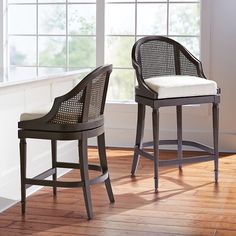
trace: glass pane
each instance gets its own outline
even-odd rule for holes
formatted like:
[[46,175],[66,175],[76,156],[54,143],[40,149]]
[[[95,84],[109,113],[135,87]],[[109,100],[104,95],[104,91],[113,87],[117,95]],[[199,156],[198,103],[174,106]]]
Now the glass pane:
[[92,3],[96,3],[96,0],[68,0],[69,4],[70,2],[77,3],[86,3],[91,2]]
[[43,76],[52,74],[56,74],[61,72],[65,72],[66,71],[65,68],[57,68],[43,67],[39,67],[38,70],[38,76]]
[[9,72],[9,81],[22,81],[31,79],[35,79],[36,75],[36,67],[10,67]]
[[177,41],[181,44],[196,57],[199,58],[200,54],[200,44],[199,40],[200,41],[198,37],[173,37],[173,39]]
[[36,3],[36,0],[8,0],[8,3]]
[[66,64],[66,37],[55,37],[49,36],[47,37],[39,37],[39,65],[42,66],[53,66],[64,67]]
[[149,1],[151,0],[139,0],[136,2],[168,2],[168,0],[157,0],[155,1],[156,0],[151,1],[153,0]]
[[66,0],[38,0],[38,3],[57,3],[66,2]]
[[9,38],[9,49],[10,61],[10,65],[36,65],[36,37],[32,36],[15,36]]
[[132,47],[135,41],[134,37],[108,37],[107,35],[106,39],[105,54],[105,59],[106,63],[112,63],[114,67],[132,67],[131,62],[131,53]]
[[69,66],[72,67],[95,67],[96,65],[96,38],[94,37],[79,37],[75,36],[73,37],[69,37]]
[[68,6],[68,20],[69,34],[78,34],[91,35],[95,35],[96,33],[96,5],[94,4],[80,4],[76,5],[74,4]]
[[39,34],[65,34],[66,32],[66,5],[62,4],[64,5],[39,5],[38,8],[39,13],[38,11],[39,17],[38,15],[39,21]]
[[167,4],[138,4],[137,17],[138,17],[137,22],[137,34],[140,35],[151,35],[155,34],[162,35],[166,35],[167,33]]
[[107,3],[112,2],[135,2],[135,0],[106,0]]
[[8,33],[11,34],[35,34],[36,32],[36,6],[32,5],[10,5],[8,11],[9,11],[8,20]]
[[[92,69],[90,70],[86,69],[88,68],[84,69],[78,68],[73,67],[75,68],[69,68],[69,71],[75,71],[79,70],[80,72],[76,77],[75,82],[76,80],[76,85],[78,83],[87,75],[92,71]],[[81,71],[84,70],[84,72]]]
[[135,32],[135,4],[107,4],[106,7],[106,34],[129,34],[133,35]]
[[111,78],[110,78],[108,91],[107,100],[111,100],[110,101],[114,100],[127,101],[134,100],[134,71],[129,69],[113,69],[113,71],[111,74]]
[[171,36],[172,35],[199,35],[200,33],[200,5],[198,4],[193,4],[187,3],[189,4],[179,3],[173,4],[175,3],[171,4],[170,5],[170,25],[169,27]]

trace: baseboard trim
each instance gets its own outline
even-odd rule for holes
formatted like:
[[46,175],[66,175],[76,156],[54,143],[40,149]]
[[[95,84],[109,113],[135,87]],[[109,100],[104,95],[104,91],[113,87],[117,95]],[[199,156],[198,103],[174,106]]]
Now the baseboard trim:
[[[110,147],[133,148],[135,139],[136,131],[135,129],[115,128],[107,127],[105,132],[106,136],[106,147]],[[219,151],[223,153],[236,153],[236,133],[224,132],[220,132],[219,137]],[[199,142],[212,147],[212,131],[204,130],[200,130],[186,131],[186,129],[183,133],[183,139],[188,140]],[[176,130],[160,130],[160,139],[176,139]],[[152,129],[145,129],[144,142],[152,140]],[[175,150],[176,146],[172,145],[164,146],[164,145],[160,147],[165,150]],[[89,139],[89,145],[96,146],[97,144],[96,139]],[[194,151],[198,149],[189,147],[184,146],[184,150]]]

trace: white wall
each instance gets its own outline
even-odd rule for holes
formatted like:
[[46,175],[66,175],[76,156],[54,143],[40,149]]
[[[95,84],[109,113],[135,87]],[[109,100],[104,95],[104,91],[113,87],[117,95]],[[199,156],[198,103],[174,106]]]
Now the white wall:
[[226,150],[231,150],[236,151],[236,96],[235,98],[236,90],[236,20],[236,16],[235,12],[236,6],[236,0],[213,0],[212,3],[212,18],[211,41],[211,57],[210,68],[211,78],[217,81],[222,90],[221,114],[220,121],[221,143],[222,147]]
[[[236,0],[202,0],[202,58],[204,69],[209,79],[215,80],[222,89],[222,100],[220,106],[220,151],[236,151],[236,106],[235,102],[236,80],[236,16],[235,12],[236,4]],[[109,104],[106,109],[107,143],[112,146],[134,146],[136,122],[136,106],[130,104],[118,106],[114,104]],[[203,142],[207,144],[211,145],[211,139],[212,135],[211,126],[211,107],[203,105],[184,109],[184,138],[188,138]],[[176,133],[175,120],[175,114],[174,109],[164,108],[161,111],[161,138],[175,138]],[[149,111],[147,125],[146,140],[150,139],[152,135],[151,130],[151,118]]]
[[[1,157],[0,172],[0,198],[1,204],[3,198],[19,200],[20,196],[20,191],[19,150],[18,145],[19,141],[17,135],[18,130],[17,125],[21,113],[29,111],[33,108],[40,107],[52,102],[54,98],[67,92],[75,85],[78,74],[65,73],[64,75],[56,76],[56,78],[51,78],[47,80],[35,81],[17,85],[8,86],[0,85],[0,153]],[[34,176],[51,167],[50,146],[50,141],[28,140],[28,150],[27,176]],[[59,160],[70,161],[78,161],[77,150],[77,146],[74,142],[66,142],[60,142],[58,146],[58,156]],[[28,194],[37,188],[32,188],[27,191]],[[3,209],[5,207],[0,204]]]

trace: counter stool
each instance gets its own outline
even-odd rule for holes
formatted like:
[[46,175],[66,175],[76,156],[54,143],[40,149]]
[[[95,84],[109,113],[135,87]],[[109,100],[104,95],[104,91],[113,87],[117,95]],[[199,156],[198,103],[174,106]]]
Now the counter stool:
[[[32,113],[23,113],[17,127],[19,127],[18,136],[20,140],[20,156],[21,178],[21,196],[22,214],[25,214],[26,200],[26,189],[33,185],[49,186],[53,187],[53,192],[56,196],[57,187],[70,188],[82,187],[84,196],[87,214],[90,220],[93,216],[90,189],[90,185],[105,182],[106,188],[110,202],[113,203],[114,199],[109,176],[106,156],[104,132],[104,109],[110,73],[112,72],[112,65],[108,65],[99,67],[86,76],[76,87],[66,94],[55,99],[51,110],[44,111],[36,111]],[[26,177],[26,138],[35,139],[44,139],[51,140],[52,163],[52,167],[44,172],[32,178]],[[57,140],[78,140],[79,163],[57,162]],[[99,157],[101,166],[88,164],[88,155],[87,138],[96,137],[97,135]],[[76,181],[66,182],[57,180],[57,168],[63,168],[80,169],[81,181]],[[93,170],[101,172],[99,176],[89,180],[89,170]],[[45,180],[50,176],[54,178],[51,180]]]
[[[181,170],[183,163],[191,163],[205,161],[214,160],[215,170],[215,182],[218,181],[218,138],[220,91],[215,81],[205,79],[202,67],[201,62],[190,53],[179,43],[169,38],[160,36],[149,36],[139,39],[134,45],[132,51],[132,63],[135,70],[138,83],[135,89],[135,100],[138,104],[138,113],[136,137],[131,173],[134,177],[137,168],[140,155],[145,157],[154,161],[154,174],[155,192],[158,188],[158,167],[164,165],[171,165],[178,164]],[[204,104],[211,103],[213,114],[213,148],[207,146],[199,143],[182,139],[182,106],[192,104]],[[159,140],[159,108],[167,106],[176,106],[177,122],[177,140]],[[145,109],[147,105],[152,108],[153,141],[149,142],[143,143],[143,139],[145,118]],[[169,145],[177,145],[177,159],[171,160],[159,160],[159,145]],[[198,157],[183,158],[182,145],[195,147],[210,154]],[[154,155],[144,150],[144,148],[149,146],[153,146]]]

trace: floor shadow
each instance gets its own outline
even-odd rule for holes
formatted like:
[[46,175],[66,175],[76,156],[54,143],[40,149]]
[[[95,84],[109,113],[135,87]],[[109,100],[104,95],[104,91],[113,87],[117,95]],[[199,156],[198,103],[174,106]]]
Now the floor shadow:
[[16,203],[18,202],[15,200],[2,197],[0,197],[0,212],[2,212],[12,206]]

